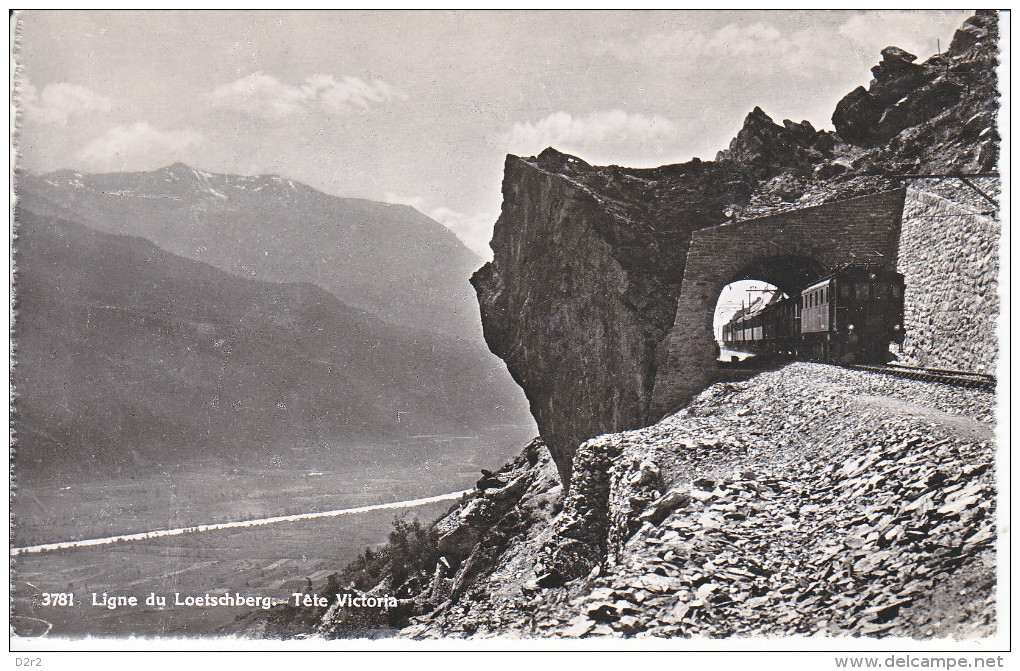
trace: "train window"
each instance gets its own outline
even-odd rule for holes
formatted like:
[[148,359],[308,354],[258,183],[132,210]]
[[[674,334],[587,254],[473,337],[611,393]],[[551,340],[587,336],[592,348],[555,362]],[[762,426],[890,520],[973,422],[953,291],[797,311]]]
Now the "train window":
[[851,286],[845,283],[840,285],[840,292],[839,290],[840,297],[845,299],[850,298]]
[[891,288],[891,292],[893,297],[899,298],[901,294],[901,287],[897,285],[893,285]]
[[863,300],[867,299],[868,295],[868,291],[869,287],[867,282],[856,282],[857,294],[857,300]]
[[874,295],[877,300],[880,300],[884,299],[884,286],[881,284],[874,284]]

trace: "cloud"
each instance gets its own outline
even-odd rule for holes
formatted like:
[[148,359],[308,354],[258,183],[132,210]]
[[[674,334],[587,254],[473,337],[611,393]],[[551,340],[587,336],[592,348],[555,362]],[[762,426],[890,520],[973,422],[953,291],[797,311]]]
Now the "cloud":
[[72,117],[86,114],[108,112],[113,108],[113,100],[97,93],[85,86],[63,82],[45,86],[41,92],[26,78],[21,84],[18,91],[18,99],[27,120],[38,123],[62,126],[66,126]]
[[454,232],[465,245],[485,260],[491,260],[493,255],[489,243],[492,237],[493,229],[498,213],[474,215],[467,215],[445,207],[440,207],[430,211],[428,215]]
[[826,74],[838,75],[846,69],[848,54],[861,63],[870,64],[877,62],[880,50],[889,45],[899,46],[924,58],[936,51],[936,38],[941,37],[944,50],[954,30],[968,14],[961,11],[899,11],[879,10],[854,14],[838,26],[822,26],[798,30],[781,29],[769,22],[732,23],[707,31],[682,27],[649,35],[635,43],[615,41],[608,42],[606,50],[624,62],[647,62],[705,72],[703,79],[710,80],[718,74],[728,78],[741,71],[766,75],[810,79]]
[[407,95],[378,78],[370,84],[356,77],[345,76],[338,80],[331,75],[317,74],[307,77],[301,85],[291,85],[259,70],[248,76],[217,87],[208,95],[213,107],[235,110],[250,116],[277,120],[308,112],[318,112],[329,115],[342,115],[394,99],[407,100]]
[[765,50],[771,50],[780,44],[783,36],[776,28],[767,24],[755,23],[744,26],[729,24],[709,33],[684,29],[655,33],[646,37],[639,42],[636,49],[621,47],[618,42],[614,44],[614,51],[626,59],[636,55],[654,55],[662,57],[679,59],[711,56],[744,57],[755,54],[760,54]]
[[609,42],[605,49],[624,62],[650,62],[658,68],[667,67],[682,68],[689,73],[701,73],[703,81],[714,81],[720,75],[728,79],[739,73],[761,73],[810,78],[826,72],[838,72],[844,65],[832,51],[832,33],[822,29],[808,29],[785,32],[770,23],[757,22],[748,24],[729,23],[714,30],[707,31],[684,28],[654,33],[634,43]]
[[661,154],[666,146],[672,149],[677,140],[679,129],[673,121],[659,115],[632,114],[620,109],[593,112],[583,117],[577,117],[562,111],[554,113],[536,122],[516,123],[503,139],[510,151],[525,154],[533,154],[550,145],[568,152],[604,151],[608,149],[649,150]]
[[489,246],[495,222],[499,215],[499,212],[471,215],[465,214],[444,206],[430,208],[426,206],[424,198],[403,196],[392,193],[386,193],[382,200],[389,203],[408,205],[414,208],[450,229],[467,247],[486,260],[492,260],[492,251]]
[[77,154],[77,158],[86,163],[91,170],[145,169],[155,167],[187,158],[186,154],[202,144],[203,136],[197,131],[191,128],[164,131],[156,128],[147,122],[140,122],[130,125],[122,125],[111,128],[102,136],[90,142]]
[[852,42],[855,48],[877,62],[880,50],[888,46],[897,46],[917,55],[922,60],[939,49],[946,50],[956,29],[970,13],[965,11],[891,11],[885,10],[864,12],[854,15],[837,28],[837,33]]

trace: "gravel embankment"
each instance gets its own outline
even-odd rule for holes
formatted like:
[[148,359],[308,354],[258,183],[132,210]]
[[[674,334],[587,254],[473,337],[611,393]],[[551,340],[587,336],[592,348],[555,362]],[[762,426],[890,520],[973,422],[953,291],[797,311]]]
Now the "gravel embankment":
[[645,523],[625,545],[615,565],[581,583],[540,592],[531,599],[527,633],[543,636],[711,636],[755,635],[982,636],[994,632],[995,551],[994,394],[800,362],[744,382],[715,385],[683,411],[651,428],[600,438],[628,445],[620,460],[654,470],[658,489],[672,492],[647,506],[638,491],[630,500]]

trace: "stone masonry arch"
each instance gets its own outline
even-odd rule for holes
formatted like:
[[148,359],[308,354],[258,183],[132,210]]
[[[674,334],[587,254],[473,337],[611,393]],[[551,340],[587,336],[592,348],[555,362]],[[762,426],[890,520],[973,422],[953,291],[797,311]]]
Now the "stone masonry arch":
[[717,298],[725,285],[741,279],[756,279],[771,283],[790,295],[798,293],[815,279],[845,264],[854,262],[875,264],[889,270],[896,270],[905,189],[898,189],[694,231],[691,239],[673,328],[657,349],[655,382],[648,422],[653,422],[677,410],[699,392],[715,381],[717,372],[713,317]]
[[788,295],[801,291],[815,278],[826,271],[825,265],[819,260],[813,250],[799,249],[787,253],[761,257],[734,273],[720,288],[737,281],[746,280],[757,280],[766,282],[775,286]]

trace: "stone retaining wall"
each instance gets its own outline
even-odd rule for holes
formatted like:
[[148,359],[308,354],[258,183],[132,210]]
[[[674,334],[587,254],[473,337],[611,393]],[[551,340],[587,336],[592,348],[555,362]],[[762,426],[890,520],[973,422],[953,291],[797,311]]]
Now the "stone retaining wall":
[[[907,191],[900,241],[898,271],[904,274],[906,283],[905,319],[906,339],[899,354],[901,362],[914,365],[994,372],[998,349],[996,326],[999,313],[998,281],[1000,222],[988,213],[993,209],[987,201],[971,198],[965,203],[959,198],[948,199],[930,192],[931,185],[921,183]],[[997,185],[981,185],[985,193],[997,193]],[[959,195],[939,188],[940,192],[955,196]]]

